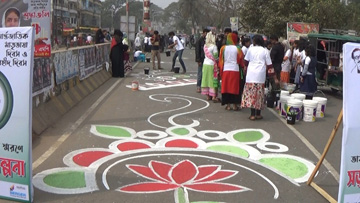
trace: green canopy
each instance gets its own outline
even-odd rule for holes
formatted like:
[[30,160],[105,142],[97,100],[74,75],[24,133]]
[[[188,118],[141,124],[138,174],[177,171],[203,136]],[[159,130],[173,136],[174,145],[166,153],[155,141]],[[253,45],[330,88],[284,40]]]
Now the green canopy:
[[346,35],[342,35],[326,34],[308,34],[308,38],[318,38],[325,39],[340,40],[352,42],[360,42],[360,37]]

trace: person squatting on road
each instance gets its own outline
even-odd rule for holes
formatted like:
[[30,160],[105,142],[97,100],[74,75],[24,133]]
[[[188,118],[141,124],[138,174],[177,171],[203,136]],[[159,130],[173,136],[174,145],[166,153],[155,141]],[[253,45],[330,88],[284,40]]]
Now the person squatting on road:
[[179,57],[179,61],[183,69],[182,75],[186,73],[186,67],[182,59],[182,55],[184,50],[184,46],[183,45],[179,39],[175,34],[174,32],[170,32],[169,35],[170,38],[172,38],[173,44],[169,45],[168,48],[171,49],[175,47],[176,48],[176,52],[173,57],[173,61],[171,70],[169,71],[173,72],[174,70],[175,65],[177,57]]

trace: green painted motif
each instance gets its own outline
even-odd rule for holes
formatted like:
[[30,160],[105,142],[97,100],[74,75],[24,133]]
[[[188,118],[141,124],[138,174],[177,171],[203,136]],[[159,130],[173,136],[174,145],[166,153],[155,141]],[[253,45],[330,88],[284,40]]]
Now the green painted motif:
[[206,149],[210,150],[220,152],[230,153],[235,155],[238,156],[242,157],[247,158],[249,157],[249,153],[245,150],[235,146],[225,145],[214,145],[216,146],[211,146]]
[[48,175],[44,178],[44,183],[45,183],[50,186],[58,188],[69,189],[82,188],[86,187],[85,176],[84,172],[76,171],[63,171],[65,172],[60,172]]
[[187,199],[186,195],[185,197],[185,193],[183,189],[184,188],[179,187],[177,190],[178,197],[177,195],[178,201],[175,201],[179,203],[184,203],[188,202]]
[[198,202],[190,202],[193,203],[220,203],[220,202],[206,201],[202,201]]
[[131,134],[125,129],[118,127],[100,126],[96,126],[96,129],[99,133],[115,137],[131,137]]
[[178,135],[188,135],[190,133],[189,130],[188,130],[185,128],[175,128],[177,129],[173,129],[172,132]]
[[305,164],[293,159],[289,158],[263,158],[259,160],[260,162],[277,170],[294,179],[303,177],[304,176],[308,173],[308,169],[306,165]]
[[262,133],[261,133],[257,131],[244,131],[246,132],[241,132],[237,133],[233,136],[236,141],[241,142],[252,142],[257,141],[263,138],[263,137]]

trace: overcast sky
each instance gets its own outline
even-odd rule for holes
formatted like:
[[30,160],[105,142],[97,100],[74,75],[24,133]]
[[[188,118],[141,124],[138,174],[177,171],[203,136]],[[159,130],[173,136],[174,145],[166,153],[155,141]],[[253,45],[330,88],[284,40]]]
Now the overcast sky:
[[177,2],[179,0],[150,0],[150,3],[153,3],[160,7],[164,9],[165,8],[170,4],[173,2]]

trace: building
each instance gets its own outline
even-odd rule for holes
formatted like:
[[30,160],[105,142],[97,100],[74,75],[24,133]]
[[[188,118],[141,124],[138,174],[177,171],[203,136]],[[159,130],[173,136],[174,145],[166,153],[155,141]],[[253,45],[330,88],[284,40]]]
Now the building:
[[102,6],[100,0],[53,0],[53,6],[52,10],[53,14],[53,32],[57,36],[67,36],[75,33],[76,32],[89,32],[96,31],[101,25],[101,8]]

